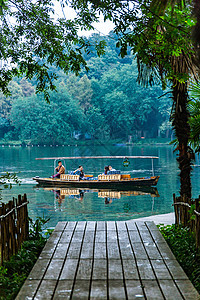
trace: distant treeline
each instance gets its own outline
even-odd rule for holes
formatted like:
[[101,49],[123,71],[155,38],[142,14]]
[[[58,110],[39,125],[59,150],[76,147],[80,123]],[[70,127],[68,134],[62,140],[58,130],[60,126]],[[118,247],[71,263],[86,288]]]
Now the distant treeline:
[[[133,141],[142,136],[148,137],[167,136],[171,128],[169,121],[169,117],[171,105],[171,100],[169,94],[162,97],[163,92],[160,86],[155,86],[147,88],[141,87],[137,82],[137,67],[136,62],[130,52],[123,60],[119,55],[119,49],[115,47],[115,35],[112,33],[112,39],[105,37],[107,44],[105,56],[99,57],[93,52],[89,53],[86,57],[89,69],[88,73],[82,72],[78,78],[72,74],[66,75],[61,71],[52,66],[51,71],[56,73],[58,77],[57,84],[57,92],[51,92],[50,104],[45,102],[42,95],[35,95],[35,80],[29,81],[17,78],[10,84],[11,96],[7,98],[0,93],[0,138],[7,140],[29,140],[33,143],[48,144],[57,143],[62,144],[73,139],[97,139],[101,140],[118,139],[128,141],[130,135]],[[90,42],[94,42],[101,37],[96,34],[88,38]]]

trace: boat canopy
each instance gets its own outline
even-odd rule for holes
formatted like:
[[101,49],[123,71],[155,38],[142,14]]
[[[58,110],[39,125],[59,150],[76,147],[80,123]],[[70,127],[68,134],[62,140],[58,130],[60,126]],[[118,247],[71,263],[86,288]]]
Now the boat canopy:
[[152,173],[154,177],[154,168],[153,161],[154,159],[158,159],[160,157],[154,156],[77,156],[75,157],[59,157],[35,158],[37,160],[54,160],[54,170],[55,168],[55,164],[57,160],[66,160],[83,159],[138,159],[151,159],[152,165]]
[[119,159],[130,158],[137,159],[135,158],[148,159],[157,159],[160,157],[152,156],[78,156],[74,157],[54,157],[40,158],[36,158],[36,160],[54,160],[63,159],[67,160],[78,159],[105,159],[103,158],[108,159]]

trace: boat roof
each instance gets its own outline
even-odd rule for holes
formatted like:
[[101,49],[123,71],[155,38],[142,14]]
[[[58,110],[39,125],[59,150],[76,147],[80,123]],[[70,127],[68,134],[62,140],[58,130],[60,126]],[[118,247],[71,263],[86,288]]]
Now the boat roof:
[[34,159],[38,160],[54,160],[61,159],[65,160],[80,159],[127,159],[125,158],[133,159],[137,158],[144,159],[157,159],[160,157],[154,156],[77,156],[75,157],[51,157],[37,158]]

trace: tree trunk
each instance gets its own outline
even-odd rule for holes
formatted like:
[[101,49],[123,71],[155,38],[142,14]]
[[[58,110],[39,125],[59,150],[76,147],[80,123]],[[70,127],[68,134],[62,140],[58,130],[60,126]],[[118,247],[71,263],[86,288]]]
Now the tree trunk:
[[[172,124],[175,130],[175,134],[178,140],[178,144],[179,156],[177,160],[179,164],[180,174],[180,184],[181,182],[180,194],[181,196],[185,195],[191,199],[191,155],[189,151],[188,142],[189,137],[190,133],[190,127],[188,122],[189,114],[187,107],[188,102],[187,83],[181,83],[174,79],[173,84],[173,90],[172,95],[173,93],[174,109],[172,118],[173,120]],[[183,64],[183,62],[180,63]]]

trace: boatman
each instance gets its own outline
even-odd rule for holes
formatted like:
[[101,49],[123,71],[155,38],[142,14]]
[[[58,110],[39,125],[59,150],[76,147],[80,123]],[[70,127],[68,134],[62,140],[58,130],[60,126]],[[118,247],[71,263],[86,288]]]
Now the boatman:
[[61,161],[58,161],[58,165],[55,169],[57,173],[54,175],[50,177],[53,178],[60,178],[61,173],[62,174],[65,174],[65,167],[63,166]]

